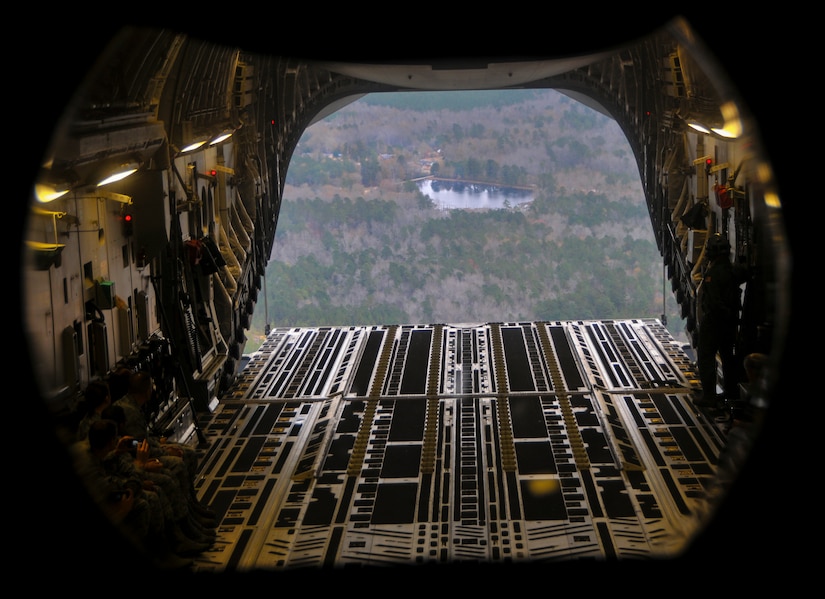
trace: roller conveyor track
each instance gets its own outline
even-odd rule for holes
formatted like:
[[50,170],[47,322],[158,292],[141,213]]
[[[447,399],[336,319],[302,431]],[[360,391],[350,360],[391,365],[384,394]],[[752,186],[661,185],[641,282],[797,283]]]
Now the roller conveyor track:
[[544,355],[545,362],[549,371],[556,397],[563,414],[564,422],[577,467],[582,470],[590,467],[584,442],[579,431],[575,418],[575,413],[572,408],[566,385],[562,375],[552,343],[545,326],[538,325],[536,328]]
[[676,556],[702,524],[725,434],[689,402],[696,375],[688,358],[657,320],[629,320],[362,327],[275,329],[202,427],[209,441],[197,483],[198,495],[222,516],[216,544],[195,561],[199,571],[444,563],[455,561],[524,562],[588,559],[650,559]]

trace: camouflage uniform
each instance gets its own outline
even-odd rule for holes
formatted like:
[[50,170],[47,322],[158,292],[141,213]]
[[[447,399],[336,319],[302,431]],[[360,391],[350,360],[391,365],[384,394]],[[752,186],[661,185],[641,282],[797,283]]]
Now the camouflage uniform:
[[140,482],[142,488],[144,480],[152,482],[155,487],[153,494],[157,495],[160,507],[167,520],[172,522],[180,520],[188,515],[188,497],[183,491],[178,480],[173,476],[164,472],[151,472],[138,467],[132,455],[128,453],[119,453],[113,452],[104,459],[104,464],[108,471]]
[[[114,405],[122,407],[125,417],[125,421],[121,428],[121,434],[131,436],[138,439],[147,439],[150,446],[150,456],[161,460],[166,470],[180,481],[183,489],[188,489],[192,487],[197,469],[197,455],[193,448],[182,444],[162,444],[156,436],[152,435],[141,406],[128,394],[117,400]],[[182,449],[183,457],[168,454],[164,446]]]
[[90,451],[88,440],[75,442],[71,448],[75,468],[93,500],[99,504],[108,517],[114,504],[114,495],[129,489],[134,494],[134,504],[129,513],[119,522],[112,521],[137,545],[144,549],[151,539],[164,533],[164,526],[162,509],[159,499],[155,494],[142,492],[135,480],[109,471],[103,460]]
[[82,418],[78,424],[76,432],[76,440],[81,441],[87,438],[89,429],[94,421],[101,420],[101,415],[99,412],[93,411]]

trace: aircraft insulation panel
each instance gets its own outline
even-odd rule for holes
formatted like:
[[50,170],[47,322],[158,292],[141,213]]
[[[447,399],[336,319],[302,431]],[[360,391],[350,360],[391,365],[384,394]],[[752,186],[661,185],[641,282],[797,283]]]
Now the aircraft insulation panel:
[[202,428],[209,441],[197,483],[198,495],[222,516],[215,545],[196,560],[196,571],[231,571],[466,562],[557,561],[579,559],[647,559],[677,556],[702,524],[725,436],[718,426],[688,401],[698,382],[694,364],[657,319],[626,320],[490,323],[486,324],[281,328],[272,331]]

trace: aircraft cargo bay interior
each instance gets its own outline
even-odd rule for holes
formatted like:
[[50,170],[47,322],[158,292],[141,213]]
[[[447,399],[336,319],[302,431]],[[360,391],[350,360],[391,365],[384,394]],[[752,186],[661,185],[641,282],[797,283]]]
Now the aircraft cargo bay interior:
[[[798,305],[799,250],[789,240],[797,205],[781,194],[777,173],[788,147],[776,142],[774,111],[757,110],[769,61],[741,61],[767,52],[755,30],[722,45],[717,29],[678,15],[641,31],[628,24],[624,35],[559,37],[534,54],[452,52],[356,55],[287,40],[247,23],[228,32],[174,26],[126,26],[106,34],[78,23],[70,43],[64,34],[50,42],[55,54],[80,55],[94,46],[75,81],[60,69],[44,112],[54,112],[26,189],[13,257],[19,266],[19,313],[14,317],[25,405],[42,431],[43,476],[25,475],[32,523],[11,542],[16,554],[41,565],[52,577],[37,584],[67,584],[92,561],[127,577],[137,587],[157,580],[241,581],[257,574],[278,583],[368,582],[376,570],[407,585],[426,584],[432,568],[481,587],[491,568],[531,576],[575,572],[589,582],[590,567],[663,565],[687,586],[704,559],[721,572],[732,555],[759,561],[779,552],[802,553],[789,536],[804,516],[808,476],[790,477],[796,443],[777,442],[786,431],[784,395],[800,383],[799,336],[812,328]],[[391,322],[267,322],[258,347],[248,349],[254,316],[267,311],[273,286],[293,287],[270,275],[293,187],[286,180],[303,136],[325,118],[368,95],[487,90],[553,90],[615,124],[629,145],[628,164],[640,183],[641,223],[649,223],[662,312],[623,317],[536,315]],[[386,189],[368,181],[369,155],[352,160],[359,190],[380,198]],[[552,208],[561,196],[541,171],[524,184]],[[537,283],[506,290],[523,298],[553,287],[543,268]],[[721,308],[708,299],[721,279],[738,295]],[[669,329],[663,300],[671,301],[683,326],[678,338]],[[370,295],[364,290],[328,282],[330,293]],[[599,236],[583,229],[578,242],[599,244]],[[574,125],[560,148],[576,148]],[[598,291],[569,282],[578,294]],[[44,88],[29,71],[30,89]]]

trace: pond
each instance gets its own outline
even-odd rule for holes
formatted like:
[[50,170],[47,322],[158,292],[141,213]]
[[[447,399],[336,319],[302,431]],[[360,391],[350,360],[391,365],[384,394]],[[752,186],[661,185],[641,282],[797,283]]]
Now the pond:
[[439,209],[500,209],[514,206],[532,201],[533,197],[533,191],[527,189],[479,184],[457,181],[449,181],[434,179],[424,179],[417,182],[420,191],[432,199]]

